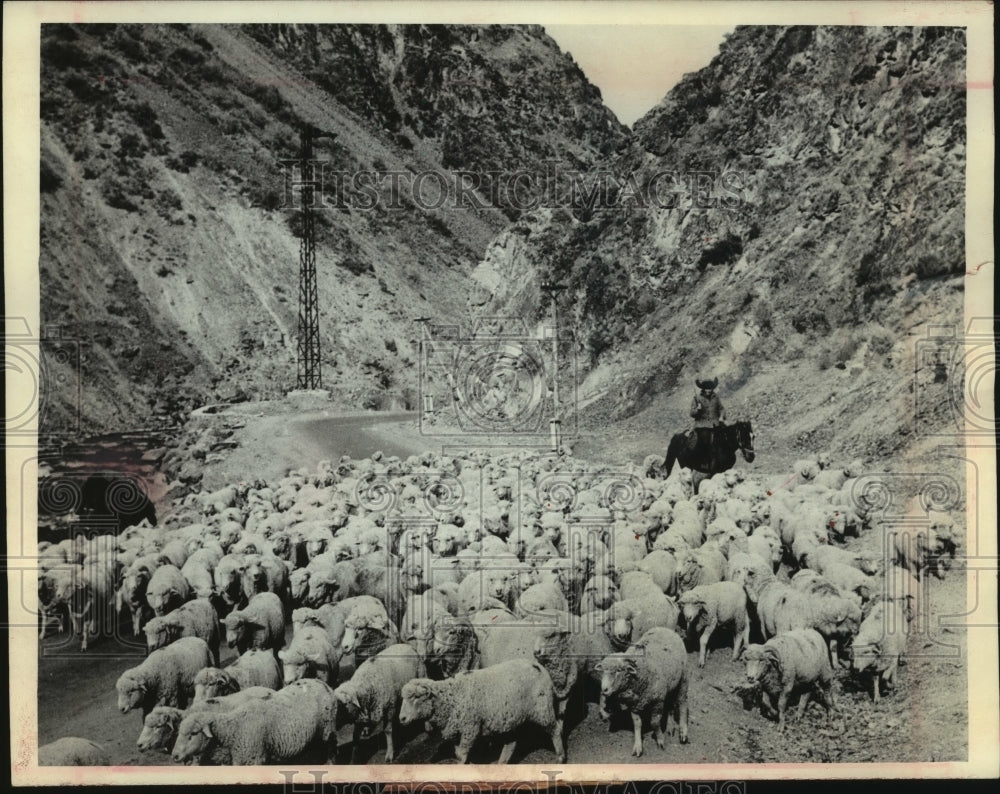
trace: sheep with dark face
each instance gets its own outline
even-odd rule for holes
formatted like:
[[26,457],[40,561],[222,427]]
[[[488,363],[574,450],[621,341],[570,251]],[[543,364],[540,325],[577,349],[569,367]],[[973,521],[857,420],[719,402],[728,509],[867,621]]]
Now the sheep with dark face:
[[657,627],[650,630],[625,652],[608,656],[598,664],[602,676],[601,693],[607,704],[627,710],[631,713],[634,731],[633,756],[641,756],[643,751],[642,732],[644,718],[648,715],[653,725],[655,740],[660,749],[665,749],[665,736],[671,715],[678,725],[679,739],[682,744],[688,742],[688,676],[686,653],[683,642],[673,630]]
[[811,696],[817,693],[828,713],[835,707],[832,689],[834,679],[824,638],[813,629],[791,631],[774,637],[762,645],[751,644],[744,653],[748,683],[760,690],[772,712],[777,712],[780,731],[784,731],[786,710],[790,696],[800,691],[799,716],[803,714]]

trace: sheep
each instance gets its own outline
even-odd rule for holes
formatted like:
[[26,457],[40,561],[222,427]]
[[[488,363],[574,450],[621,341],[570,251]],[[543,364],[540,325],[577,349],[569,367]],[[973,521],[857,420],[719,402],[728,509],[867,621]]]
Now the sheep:
[[82,564],[51,569],[39,577],[39,599],[42,609],[42,628],[38,639],[44,639],[53,609],[61,605],[67,608],[72,625],[73,635],[81,634],[81,651],[87,651],[89,636],[98,633],[101,623],[106,623],[114,616],[114,604],[118,598],[115,589],[115,574],[112,561],[99,557],[85,559]]
[[781,540],[777,533],[768,526],[760,526],[754,530],[747,540],[747,551],[769,561],[773,571],[777,572],[780,565],[782,555]]
[[425,667],[443,678],[452,677],[458,673],[478,668],[480,660],[478,636],[470,620],[466,617],[456,617],[449,615],[437,615],[432,621],[425,640]]
[[743,586],[749,602],[755,605],[759,627],[764,640],[774,636],[777,632],[776,626],[786,610],[794,612],[807,610],[805,594],[795,591],[788,585],[777,580],[768,563],[751,555],[746,555],[746,560],[730,572],[731,580]]
[[215,608],[207,599],[199,598],[188,602],[162,617],[154,617],[144,627],[148,650],[152,651],[166,646],[180,638],[194,636],[203,638],[210,649],[215,665],[219,665],[219,652],[221,628]]
[[580,615],[595,610],[603,610],[608,608],[617,600],[619,593],[618,587],[611,578],[603,575],[591,577],[584,588],[583,595],[580,605]]
[[335,605],[325,604],[315,609],[306,607],[294,610],[292,617],[293,630],[297,632],[304,626],[313,625],[323,628],[334,647],[339,648],[343,640],[346,618],[357,597],[350,597]]
[[194,678],[201,669],[211,665],[211,652],[203,639],[196,637],[185,637],[161,649],[153,651],[141,664],[122,673],[116,683],[119,710],[124,714],[136,708],[141,708],[143,720],[155,705],[166,705],[184,708],[192,701],[194,693]]
[[467,613],[480,606],[484,597],[496,598],[512,608],[519,594],[517,590],[517,573],[520,569],[520,561],[513,555],[505,555],[484,560],[481,569],[470,574],[459,585],[458,599],[460,612]]
[[191,588],[179,569],[170,563],[159,567],[153,572],[146,589],[146,600],[156,616],[162,616],[186,601],[191,597]]
[[278,658],[283,664],[285,686],[301,678],[315,678],[328,683],[336,683],[339,674],[340,656],[339,648],[334,646],[323,628],[315,626],[305,626],[294,634],[289,647],[278,651]]
[[154,559],[140,557],[133,561],[123,573],[118,591],[117,610],[129,609],[132,619],[133,636],[138,636],[146,622],[155,615],[146,598],[146,594],[149,582],[156,567]]
[[680,593],[699,585],[722,581],[727,560],[717,546],[710,544],[687,552],[679,561],[680,569],[677,575],[676,591]]
[[712,634],[720,624],[731,628],[733,635],[733,660],[738,659],[742,649],[748,645],[750,624],[747,612],[747,600],[745,591],[740,584],[728,581],[694,587],[680,596],[678,602],[687,624],[688,633],[700,633],[699,667],[704,667],[706,660],[708,643]]
[[637,570],[648,573],[664,594],[672,595],[676,593],[677,560],[674,555],[667,551],[660,549],[655,549],[637,564]]
[[249,703],[231,712],[189,712],[179,724],[172,757],[179,762],[203,757],[217,747],[229,751],[232,765],[266,765],[290,760],[304,753],[310,753],[316,762],[334,761],[333,746],[336,703],[329,685],[314,679],[303,679],[275,693],[269,698]]
[[862,604],[870,600],[878,589],[874,578],[855,567],[844,565],[840,563],[830,563],[824,567],[823,577],[836,587],[843,593],[850,593],[856,595]]
[[341,645],[342,654],[354,653],[356,666],[360,666],[366,659],[399,642],[398,630],[391,620],[385,607],[378,599],[371,596],[360,597],[353,605],[345,620],[345,630]]
[[427,634],[434,619],[442,614],[449,614],[449,604],[447,595],[436,589],[430,589],[418,595],[410,595],[407,602],[407,607],[402,621],[399,627],[399,634],[401,641],[413,644],[422,660],[427,655],[425,646]]
[[881,595],[882,602],[901,602],[907,621],[911,622],[919,612],[922,585],[905,569],[893,564],[885,571]]
[[[539,569],[537,574],[538,584],[551,583],[557,585],[565,598],[569,609],[575,611],[578,607],[587,578],[592,569],[595,574],[604,574],[604,570],[598,570],[596,566],[591,565],[592,560],[581,554],[566,558],[561,557],[547,560]],[[525,569],[522,567],[517,587],[525,588]]]
[[270,555],[254,554],[246,554],[241,567],[242,589],[247,598],[251,598],[256,594],[262,592],[271,592],[277,595],[286,607],[290,604],[290,590],[288,569],[283,561]]
[[936,531],[929,526],[916,531],[905,529],[898,531],[891,531],[896,564],[907,570],[920,581],[928,571],[942,581],[948,564],[943,558],[949,547],[947,542],[939,539]]
[[195,598],[210,598],[215,594],[214,568],[222,557],[217,557],[211,549],[198,549],[188,557],[181,570],[182,575],[188,583]]
[[226,633],[229,647],[235,647],[240,655],[252,648],[261,649],[272,649],[276,652],[283,645],[285,626],[283,606],[278,596],[269,592],[253,595],[244,609],[232,611],[225,619]]
[[63,737],[54,741],[38,747],[38,766],[110,766],[110,757],[107,751],[100,745],[87,739],[78,737]]
[[253,687],[264,687],[272,689],[279,689],[282,685],[282,678],[281,671],[273,653],[262,649],[248,649],[226,668],[226,672],[239,684],[241,690]]
[[805,564],[822,575],[830,565],[840,564],[856,568],[866,574],[875,574],[878,568],[877,562],[863,555],[842,549],[824,545],[820,545],[810,550],[805,557]]
[[546,669],[552,678],[557,697],[557,705],[565,706],[568,701],[573,680],[592,680],[599,688],[600,678],[597,666],[601,659],[614,652],[609,638],[602,629],[604,622],[604,612],[589,612],[579,616],[567,616],[547,626],[542,626],[537,631],[533,655]]
[[[273,690],[262,687],[252,687],[247,689],[202,700],[195,700],[187,711],[167,706],[156,706],[144,720],[143,728],[136,743],[139,750],[144,751],[161,750],[169,754],[174,748],[180,724],[186,714],[207,711],[211,712],[232,711],[242,706],[252,705],[252,701],[271,698]],[[202,764],[208,759],[215,764],[228,764],[232,762],[227,752],[208,754],[207,758],[202,759]]]
[[[802,690],[799,706],[799,716],[803,714],[812,694],[819,694],[829,718],[829,711],[835,708],[832,687],[834,677],[823,637],[813,629],[802,629],[785,633],[772,638],[762,645],[751,644],[744,653],[747,680],[754,688],[759,688],[772,712],[777,711],[780,732],[785,730],[785,714],[789,698],[796,690]],[[762,712],[766,702],[762,699]]]
[[241,568],[243,564],[243,554],[226,554],[219,562],[215,568],[214,575],[216,586],[216,590],[227,610],[244,607],[247,602],[247,598],[243,591],[242,586]]
[[648,714],[654,726],[655,741],[661,749],[665,749],[665,731],[671,715],[677,724],[680,744],[688,743],[688,704],[687,700],[689,676],[684,645],[679,635],[668,629],[659,627],[651,629],[623,653],[609,655],[600,662],[602,698],[613,699],[615,703],[631,713],[634,732],[632,755],[637,757],[643,754],[642,730],[643,718]]
[[333,691],[339,705],[347,714],[347,719],[355,724],[351,756],[355,756],[360,740],[365,739],[376,729],[381,729],[386,739],[385,763],[391,763],[394,759],[394,726],[398,715],[402,687],[420,674],[420,660],[415,650],[407,644],[394,644],[364,662],[356,671],[349,681],[344,682]]
[[462,673],[453,678],[440,681],[418,678],[405,683],[401,693],[400,723],[406,725],[416,720],[423,720],[439,731],[446,740],[458,739],[455,750],[456,759],[464,765],[476,740],[481,736],[502,736],[511,738],[504,744],[498,763],[508,763],[516,748],[517,737],[513,733],[527,723],[533,723],[548,731],[559,762],[566,762],[566,755],[562,735],[563,723],[555,712],[551,677],[538,662],[526,659],[513,659],[486,669]]
[[203,668],[195,678],[195,702],[252,688],[261,687],[277,690],[281,688],[283,683],[282,671],[274,654],[270,650],[249,649],[224,670],[213,667]]
[[881,682],[885,683],[888,688],[892,689],[900,659],[905,654],[907,637],[906,628],[907,620],[902,602],[877,603],[861,625],[851,649],[851,669],[858,674],[872,674],[873,703],[879,703],[881,695]]
[[650,628],[661,627],[673,630],[677,626],[679,611],[674,601],[660,592],[656,594],[639,598],[625,598],[613,604],[605,613],[605,629],[613,646],[620,648],[626,647],[636,637],[640,637]]
[[543,610],[549,610],[568,611],[569,605],[560,587],[552,580],[532,585],[523,591],[517,601],[515,608],[516,614],[521,617],[531,616]]

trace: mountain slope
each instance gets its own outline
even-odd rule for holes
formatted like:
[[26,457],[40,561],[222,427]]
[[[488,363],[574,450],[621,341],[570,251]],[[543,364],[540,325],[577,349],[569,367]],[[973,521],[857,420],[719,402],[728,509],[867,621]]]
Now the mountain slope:
[[719,374],[730,413],[746,413],[777,449],[800,449],[822,444],[875,456],[907,445],[913,424],[915,387],[935,423],[950,421],[950,387],[923,389],[933,382],[929,366],[914,373],[913,342],[930,323],[955,326],[961,320],[964,265],[965,41],[961,28],[740,28],[730,35],[711,65],[687,77],[636,125],[627,148],[597,164],[587,191],[564,190],[564,200],[521,219],[497,238],[474,275],[482,288],[470,299],[489,313],[546,316],[537,285],[544,280],[560,281],[570,288],[559,297],[560,313],[575,330],[577,362],[586,372],[577,394],[585,426],[596,428],[616,419],[639,432],[685,427],[694,378],[701,372]]
[[[621,144],[626,133],[582,74],[540,29],[226,26],[45,25],[42,32],[41,322],[82,347],[82,359],[48,361],[43,433],[72,426],[79,411],[85,433],[175,421],[193,406],[216,400],[272,397],[294,387],[298,255],[296,191],[287,186],[284,162],[299,157],[299,130],[305,122],[333,135],[316,141],[315,158],[325,162],[323,208],[316,213],[324,379],[339,404],[363,408],[413,404],[415,389],[414,316],[457,317],[464,310],[469,274],[508,217],[487,200],[472,207],[437,205],[407,188],[419,173],[433,172],[452,185],[452,170],[533,168],[540,158],[559,156],[581,167]],[[560,96],[564,123],[550,124],[554,96]],[[469,67],[470,80],[455,80],[455,63]],[[393,193],[385,172],[395,172],[403,189]]]

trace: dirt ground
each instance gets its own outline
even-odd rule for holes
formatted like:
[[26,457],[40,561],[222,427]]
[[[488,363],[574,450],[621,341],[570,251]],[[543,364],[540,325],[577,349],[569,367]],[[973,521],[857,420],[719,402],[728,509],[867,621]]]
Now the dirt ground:
[[[944,581],[930,580],[924,629],[912,624],[906,663],[900,668],[896,688],[875,706],[869,689],[862,689],[845,670],[838,671],[837,711],[828,722],[821,707],[812,703],[801,720],[793,719],[784,735],[755,709],[747,710],[733,690],[744,678],[744,664],[731,660],[730,637],[721,630],[713,640],[711,654],[704,669],[697,668],[697,654],[690,653],[690,743],[681,746],[674,735],[661,751],[647,732],[643,757],[631,757],[632,727],[626,714],[603,722],[593,696],[570,703],[567,725],[568,763],[631,762],[708,763],[931,761],[967,759],[967,640],[965,628],[938,625],[966,612],[965,571],[952,569]],[[138,713],[120,714],[116,707],[115,680],[124,670],[141,662],[143,650],[123,640],[103,639],[81,654],[78,640],[62,635],[43,640],[39,665],[39,743],[46,743],[62,736],[84,736],[107,746],[113,764],[173,765],[164,753],[140,753],[135,744],[142,724]],[[206,467],[205,485],[282,473],[288,457],[309,468],[341,447],[355,454],[368,444],[394,455],[432,446],[415,431],[411,420],[373,426],[371,417],[357,421],[346,435],[338,431],[327,437],[316,436],[316,414],[292,418],[285,416],[250,417],[237,436],[239,443],[224,460]],[[450,746],[416,728],[398,732],[396,763],[446,762],[452,758]],[[555,758],[546,735],[529,730],[523,732],[512,763],[549,763]],[[361,744],[356,762],[381,763],[385,747],[378,736]],[[877,556],[882,543],[875,529],[848,544]],[[494,761],[500,748],[481,741],[470,761]],[[751,476],[776,475],[780,467],[759,457]],[[351,730],[341,732],[338,762],[349,763]],[[604,461],[630,457],[627,449],[606,444]],[[232,660],[234,652],[224,649],[223,665]]]

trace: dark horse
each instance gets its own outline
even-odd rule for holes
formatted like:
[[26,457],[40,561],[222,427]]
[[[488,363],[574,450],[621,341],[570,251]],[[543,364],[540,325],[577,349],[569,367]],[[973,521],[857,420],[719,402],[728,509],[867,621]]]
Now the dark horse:
[[739,450],[748,463],[753,462],[755,455],[753,447],[754,436],[750,421],[738,421],[731,425],[721,425],[715,428],[713,443],[709,449],[700,447],[692,452],[690,448],[687,434],[677,434],[672,437],[666,452],[664,466],[664,476],[669,477],[675,462],[681,466],[691,469],[693,474],[694,492],[697,493],[700,481],[715,474],[726,471],[736,464],[736,451]]

